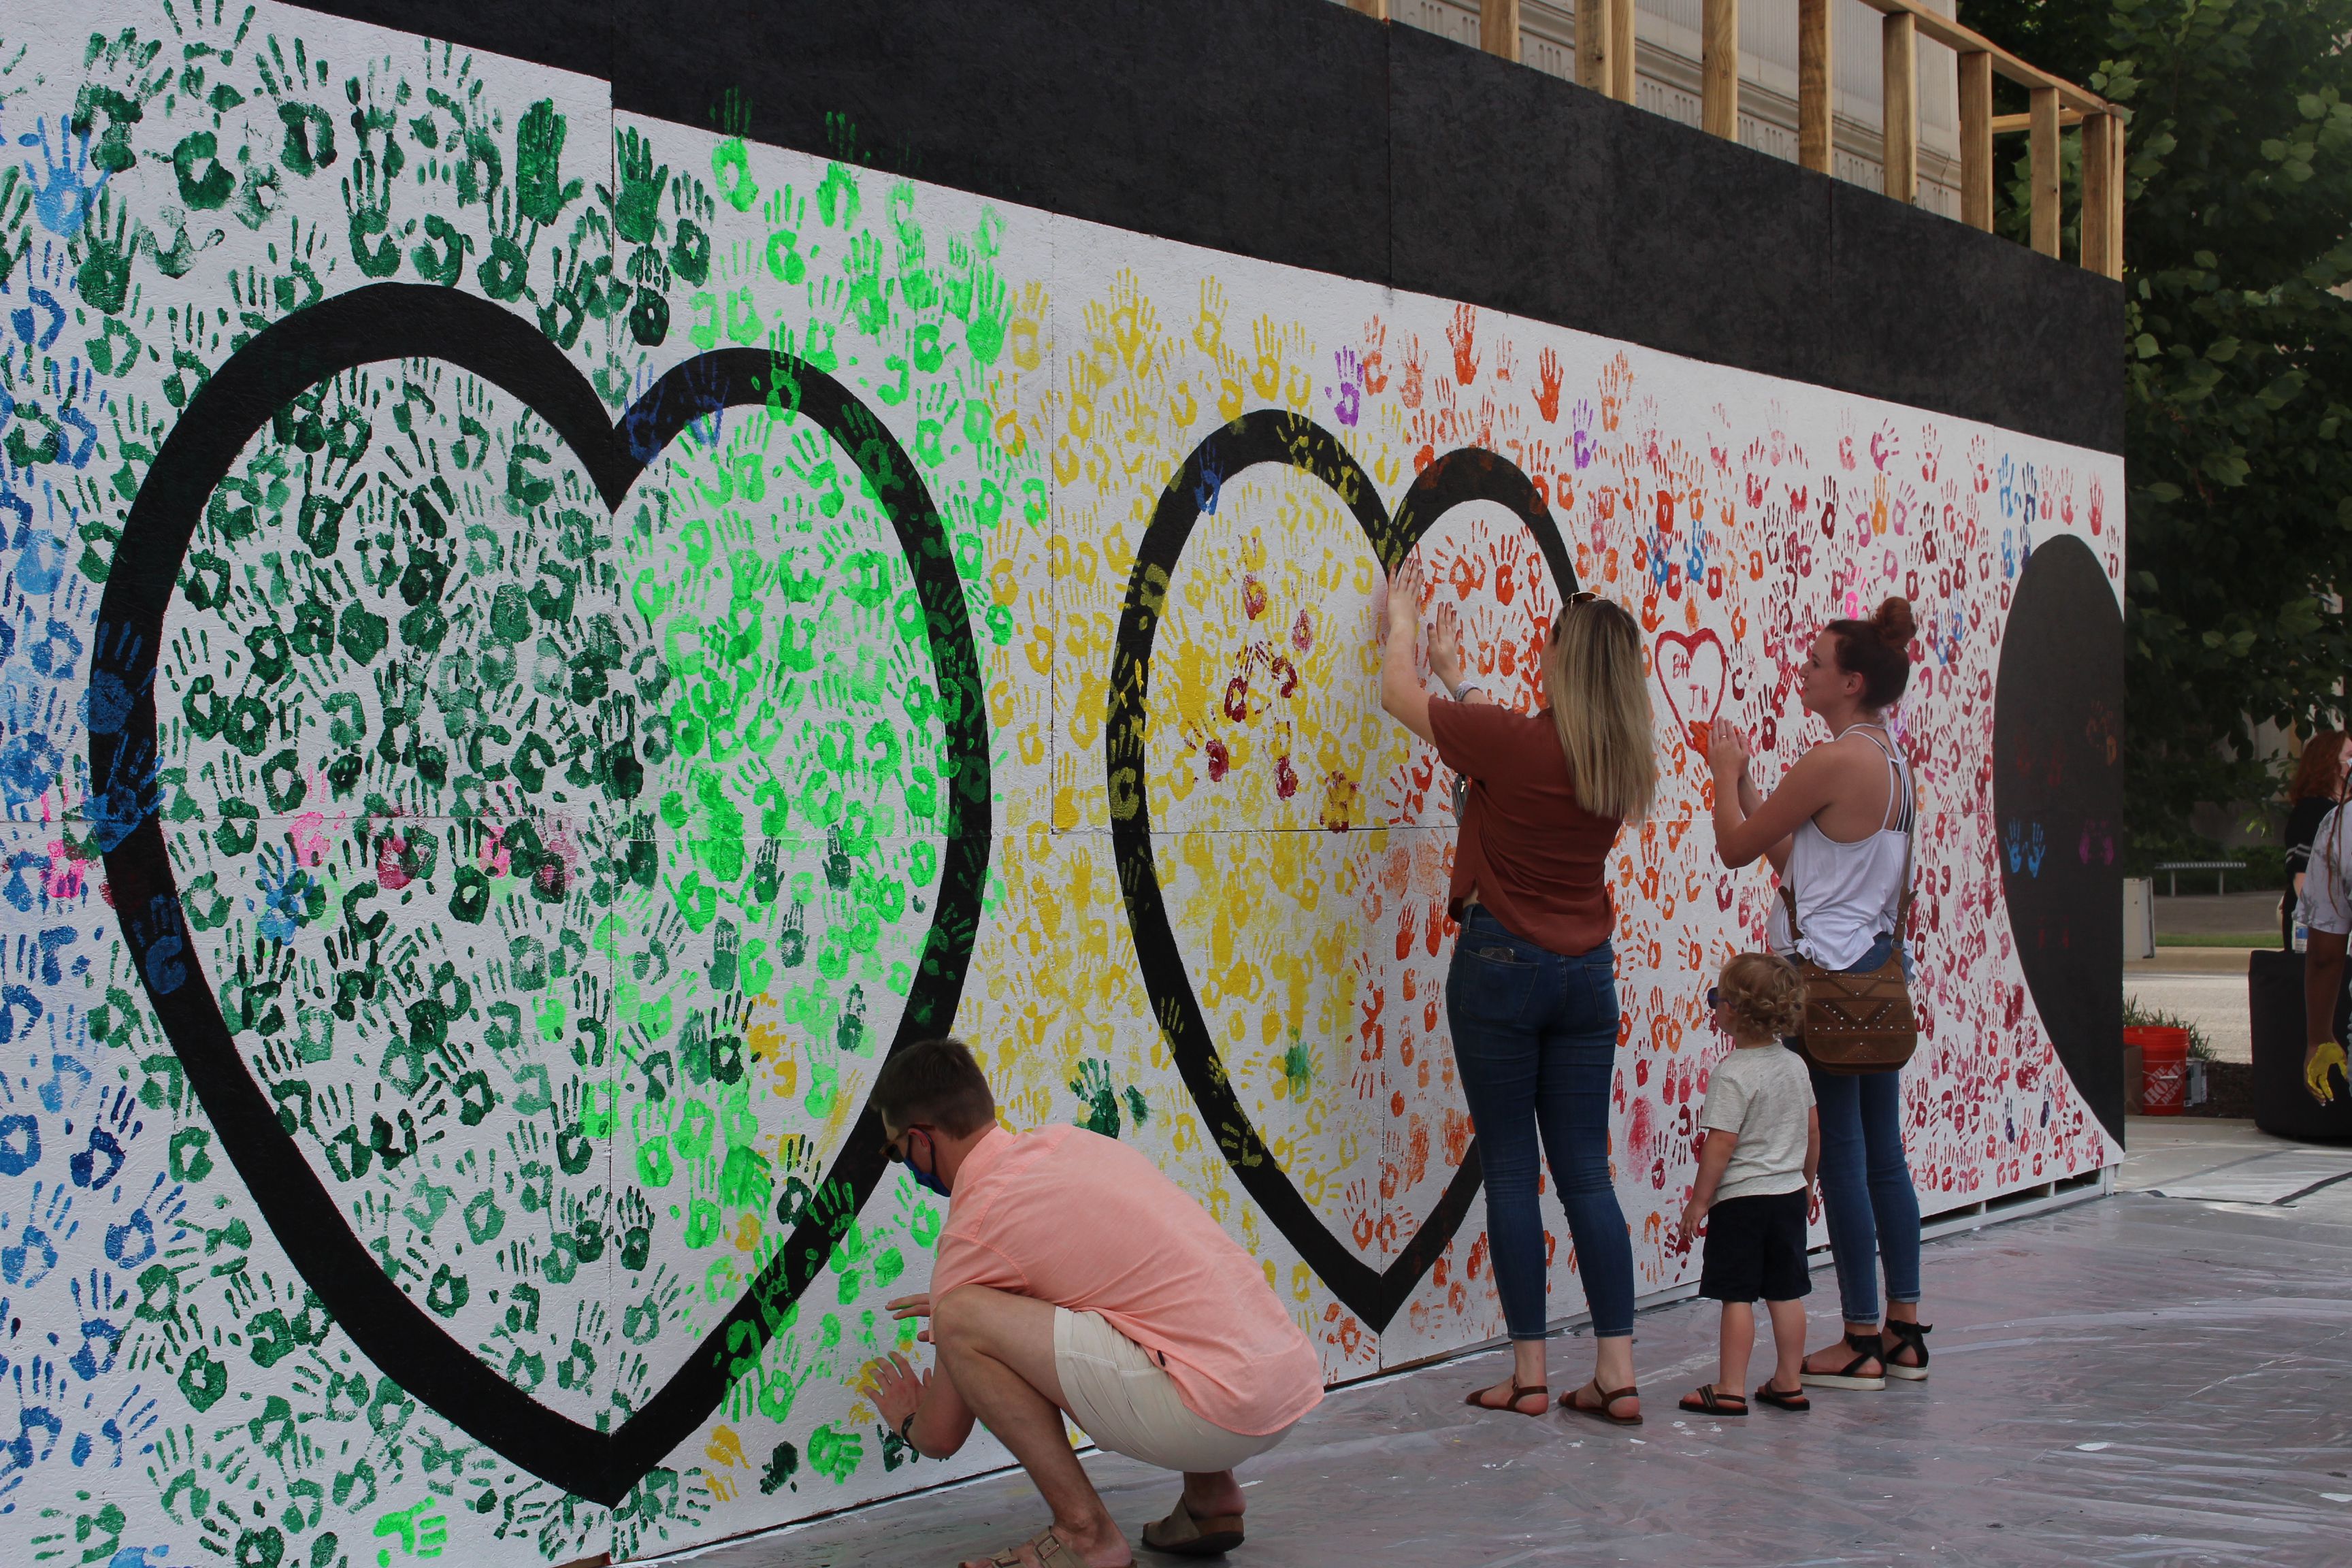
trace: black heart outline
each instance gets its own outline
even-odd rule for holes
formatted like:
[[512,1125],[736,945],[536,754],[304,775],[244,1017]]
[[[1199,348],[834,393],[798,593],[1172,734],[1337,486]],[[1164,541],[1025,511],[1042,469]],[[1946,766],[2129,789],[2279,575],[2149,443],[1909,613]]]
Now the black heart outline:
[[[850,454],[893,522],[923,607],[953,773],[940,886],[921,962],[890,1051],[950,1026],[961,997],[992,847],[992,783],[978,657],[946,529],[911,458],[853,394],[807,363],[760,349],[708,352],[668,371],[614,425],[589,383],[553,343],[522,318],[453,289],[388,283],[366,286],[301,310],[259,331],[202,385],[163,445],[128,513],[101,602],[90,678],[92,805],[118,917],[152,1005],[223,1146],[291,1261],[363,1353],[397,1384],[522,1469],[601,1505],[613,1506],[714,1411],[830,1255],[837,1229],[803,1212],[782,1247],[667,1382],[614,1432],[597,1431],[549,1410],[482,1363],[393,1283],[356,1236],[241,1059],[190,941],[151,789],[157,746],[154,683],[165,617],[193,533],[213,490],[272,412],[320,380],[362,364],[407,359],[442,360],[494,382],[546,419],[587,468],[608,509],[616,510],[643,470],[689,422],[731,405],[774,404],[813,420]],[[854,1219],[887,1169],[878,1118],[863,1109],[825,1179],[855,1193],[842,1216]],[[128,708],[120,729],[100,730],[99,717]]]
[[1392,519],[1370,479],[1332,433],[1302,415],[1257,409],[1204,437],[1166,488],[1139,547],[1117,637],[1106,721],[1107,778],[1115,857],[1141,975],[1160,1028],[1191,1095],[1242,1185],[1339,1300],[1376,1332],[1383,1331],[1457,1229],[1482,1179],[1475,1137],[1441,1200],[1385,1271],[1375,1271],[1335,1236],[1283,1171],[1236,1097],[1195,996],[1166,911],[1153,853],[1145,769],[1150,650],[1173,572],[1205,503],[1213,510],[1222,485],[1251,467],[1279,462],[1322,481],[1349,509],[1386,572],[1392,572],[1432,524],[1458,504],[1486,500],[1510,510],[1537,539],[1563,605],[1577,589],[1572,560],[1531,479],[1509,460],[1484,448],[1462,447],[1434,460],[1416,477]]

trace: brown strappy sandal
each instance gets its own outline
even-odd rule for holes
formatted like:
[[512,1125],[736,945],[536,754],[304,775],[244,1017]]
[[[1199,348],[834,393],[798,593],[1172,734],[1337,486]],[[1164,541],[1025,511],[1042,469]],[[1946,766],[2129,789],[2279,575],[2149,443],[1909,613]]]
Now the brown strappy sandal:
[[1680,1398],[1679,1406],[1684,1410],[1713,1416],[1746,1416],[1748,1413],[1748,1404],[1743,1395],[1720,1394],[1716,1386],[1710,1383]]
[[[1507,1405],[1499,1406],[1486,1403],[1485,1396],[1490,1391],[1491,1385],[1473,1390],[1463,1401],[1466,1406],[1492,1413],[1509,1413],[1530,1416],[1540,1416],[1550,1407],[1548,1384],[1522,1385],[1514,1380],[1510,1397]],[[1518,1409],[1519,1403],[1530,1395],[1541,1397],[1544,1405],[1533,1413]]]
[[1173,1510],[1165,1520],[1146,1525],[1140,1533],[1143,1545],[1156,1552],[1180,1556],[1208,1556],[1226,1553],[1244,1542],[1243,1515],[1193,1516],[1181,1495]]
[[[1004,1549],[983,1560],[994,1568],[1024,1568],[1019,1554],[1025,1547],[1042,1568],[1085,1568],[1081,1555],[1049,1527],[1026,1542]],[[1131,1558],[1128,1568],[1134,1568]]]
[[[1559,1405],[1563,1409],[1622,1426],[1643,1425],[1643,1417],[1639,1412],[1630,1416],[1622,1416],[1614,1414],[1611,1408],[1616,1403],[1626,1398],[1638,1397],[1638,1388],[1633,1384],[1613,1391],[1601,1390],[1596,1379],[1562,1395]],[[1596,1405],[1584,1404],[1578,1396],[1588,1390],[1592,1391],[1600,1402]]]

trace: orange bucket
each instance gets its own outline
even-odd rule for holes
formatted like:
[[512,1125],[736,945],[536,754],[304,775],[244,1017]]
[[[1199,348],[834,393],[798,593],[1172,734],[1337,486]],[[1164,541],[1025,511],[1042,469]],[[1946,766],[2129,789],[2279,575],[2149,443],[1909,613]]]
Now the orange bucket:
[[2141,1113],[2152,1116],[2182,1114],[2185,1108],[2189,1037],[2187,1028],[2145,1026],[2126,1028],[2123,1033],[2126,1042],[2141,1047],[2143,1070],[2143,1095]]

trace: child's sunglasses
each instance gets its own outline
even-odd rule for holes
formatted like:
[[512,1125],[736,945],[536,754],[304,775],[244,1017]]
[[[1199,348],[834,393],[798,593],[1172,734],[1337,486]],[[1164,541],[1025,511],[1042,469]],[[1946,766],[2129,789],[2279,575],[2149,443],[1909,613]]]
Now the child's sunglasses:
[[1711,1010],[1719,1005],[1719,992],[1717,987],[1710,985],[1706,994],[1706,1001],[1707,1007]]

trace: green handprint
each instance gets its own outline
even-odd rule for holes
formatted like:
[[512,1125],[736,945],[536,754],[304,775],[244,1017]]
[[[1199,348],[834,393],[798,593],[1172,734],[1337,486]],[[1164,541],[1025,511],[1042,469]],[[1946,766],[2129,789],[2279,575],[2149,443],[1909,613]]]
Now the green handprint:
[[1081,1061],[1078,1077],[1069,1081],[1069,1088],[1087,1108],[1076,1124],[1107,1137],[1118,1138],[1120,1129],[1120,1109],[1106,1061],[1089,1058]]
[[552,223],[562,209],[581,194],[583,182],[577,178],[566,184],[561,178],[560,159],[569,129],[565,118],[556,112],[551,98],[535,102],[522,116],[517,129],[514,192],[518,208],[524,218],[541,226]]
[[[394,173],[389,159],[381,166],[372,150],[362,153],[353,174],[340,183],[349,218],[350,243],[354,259],[363,275],[373,279],[390,278],[398,272],[401,258],[398,237],[392,234],[389,212]],[[385,237],[372,249],[368,242],[376,236]]]
[[529,282],[530,247],[535,244],[536,231],[527,237],[522,234],[522,202],[511,191],[498,198],[499,224],[488,250],[477,270],[477,277],[486,294],[494,300],[509,301],[521,296]]
[[974,278],[971,316],[967,329],[967,344],[975,360],[984,365],[992,364],[1002,351],[1009,324],[1010,306],[1006,286],[992,270],[982,266]]
[[881,277],[883,257],[880,242],[872,235],[859,235],[852,241],[844,267],[850,284],[844,315],[854,315],[862,330],[870,335],[878,334],[890,320],[889,297],[895,283]]
[[617,140],[616,153],[620,188],[617,196],[600,184],[598,194],[612,213],[615,231],[622,241],[639,246],[652,243],[660,233],[659,203],[670,178],[667,163],[656,170],[653,145],[634,128],[623,130]]
[[[86,249],[75,278],[83,300],[108,316],[120,313],[129,292],[133,260],[138,247],[136,234],[130,223],[127,202],[117,205],[110,192],[101,191],[93,221],[85,226],[79,241]],[[0,186],[0,216],[5,216],[7,186]],[[7,276],[7,266],[0,264],[0,277]],[[108,228],[110,215],[113,218],[110,234]]]

